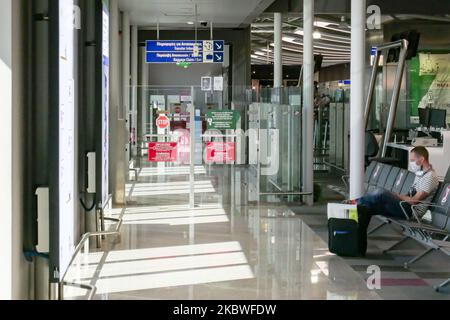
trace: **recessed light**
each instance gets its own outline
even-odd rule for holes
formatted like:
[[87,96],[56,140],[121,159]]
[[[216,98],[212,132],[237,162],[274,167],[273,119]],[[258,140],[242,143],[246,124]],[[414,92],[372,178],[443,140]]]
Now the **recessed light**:
[[194,25],[194,22],[190,21],[188,21],[187,24],[190,25]]
[[293,37],[284,36],[283,38],[282,36],[282,40],[288,42],[294,42],[295,40],[295,38]]

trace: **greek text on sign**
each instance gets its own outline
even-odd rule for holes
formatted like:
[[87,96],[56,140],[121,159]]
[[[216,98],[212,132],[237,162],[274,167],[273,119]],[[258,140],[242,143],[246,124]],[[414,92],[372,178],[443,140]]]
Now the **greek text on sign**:
[[224,45],[225,45],[223,40],[208,40],[204,41],[186,40],[163,40],[159,41],[155,40],[148,40],[146,43],[146,51],[149,52],[193,52],[197,43],[199,51],[207,51],[224,52]]
[[208,142],[206,148],[206,163],[228,163],[236,161],[236,144],[233,142]]
[[215,110],[209,111],[206,115],[206,120],[208,125],[208,129],[225,130],[236,130],[237,123],[240,118],[240,113],[236,111],[230,110]]
[[160,129],[165,129],[169,127],[170,125],[170,119],[165,115],[161,115],[157,118],[156,123],[157,127]]
[[178,147],[177,149],[178,144],[174,142],[150,142],[149,145],[148,157],[149,162],[176,162],[178,154]]
[[181,62],[198,63],[224,63],[224,56],[225,42],[222,40],[207,40],[203,41],[187,40],[172,40],[162,41],[150,40],[146,42],[146,63],[177,63]]

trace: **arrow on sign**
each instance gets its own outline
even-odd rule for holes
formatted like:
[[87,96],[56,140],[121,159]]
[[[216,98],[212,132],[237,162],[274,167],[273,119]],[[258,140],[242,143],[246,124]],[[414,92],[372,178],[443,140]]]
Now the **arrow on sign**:
[[216,50],[216,51],[220,51],[223,50],[223,46],[221,42],[215,42]]
[[214,62],[223,62],[223,54],[221,53],[216,53],[214,54],[215,56]]

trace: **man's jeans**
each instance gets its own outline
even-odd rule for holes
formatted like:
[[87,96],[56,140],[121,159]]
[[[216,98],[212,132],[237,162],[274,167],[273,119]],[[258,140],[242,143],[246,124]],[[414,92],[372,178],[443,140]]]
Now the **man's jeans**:
[[[386,190],[382,189],[376,189],[376,190],[368,194],[357,201],[357,205],[365,206],[368,215],[368,219],[370,222],[370,218],[375,215],[380,215],[393,218],[406,219],[406,217],[400,205],[401,200],[394,194]],[[405,210],[410,218],[412,214],[411,204],[402,204]]]

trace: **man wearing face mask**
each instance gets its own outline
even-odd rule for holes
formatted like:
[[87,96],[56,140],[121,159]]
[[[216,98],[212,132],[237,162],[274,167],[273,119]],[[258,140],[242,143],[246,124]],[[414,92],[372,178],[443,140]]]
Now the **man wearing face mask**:
[[[383,189],[377,189],[355,202],[359,205],[365,206],[370,221],[370,217],[374,215],[381,215],[389,217],[404,219],[406,218],[400,204],[403,201],[407,202],[403,206],[407,214],[411,217],[412,213],[411,205],[420,204],[420,202],[431,202],[439,185],[439,181],[435,172],[432,166],[429,162],[429,154],[426,148],[422,147],[415,147],[410,154],[410,170],[417,175],[408,195],[395,194]],[[415,208],[420,219],[425,215],[428,208],[426,203]]]

